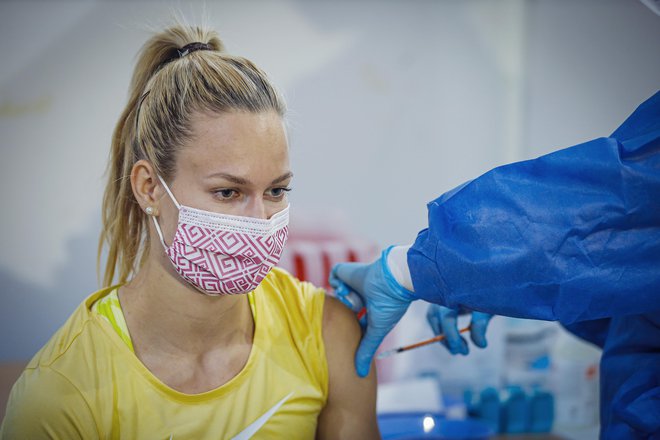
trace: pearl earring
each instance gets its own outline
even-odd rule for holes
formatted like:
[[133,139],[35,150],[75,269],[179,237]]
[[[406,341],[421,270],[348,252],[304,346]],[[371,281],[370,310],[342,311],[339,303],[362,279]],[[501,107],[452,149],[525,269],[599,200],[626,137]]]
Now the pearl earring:
[[153,215],[153,211],[154,212],[152,207],[151,206],[147,206],[149,207],[146,207],[145,211],[147,215]]

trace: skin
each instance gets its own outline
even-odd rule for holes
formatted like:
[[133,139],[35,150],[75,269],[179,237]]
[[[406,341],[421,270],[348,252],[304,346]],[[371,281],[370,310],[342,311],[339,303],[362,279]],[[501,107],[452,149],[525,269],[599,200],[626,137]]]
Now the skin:
[[376,416],[376,374],[373,364],[368,376],[362,379],[357,375],[354,364],[354,359],[361,337],[361,330],[354,313],[333,297],[326,297],[323,320],[323,333],[329,372],[329,392],[328,403],[320,415],[317,431],[317,439],[380,439]]
[[[119,297],[137,356],[153,374],[170,387],[184,393],[195,394],[215,389],[236,376],[246,364],[252,346],[254,323],[246,295],[208,296],[202,294],[177,275],[164,251],[154,226],[149,223],[150,244],[146,262],[133,279],[119,290]],[[221,114],[199,113],[192,118],[191,137],[177,154],[175,175],[167,183],[179,204],[214,212],[267,219],[288,205],[286,190],[291,180],[286,132],[282,120],[275,112],[253,113],[235,111]],[[329,391],[328,402],[319,417],[318,439],[379,438],[375,413],[376,380],[374,373],[363,379],[356,375],[352,360],[360,339],[360,329],[352,313],[337,301],[328,297],[325,302],[322,324],[329,371]],[[152,208],[162,230],[166,245],[172,242],[178,219],[178,210],[166,192],[149,162],[142,160],[135,163],[130,177],[134,195],[142,209]]]

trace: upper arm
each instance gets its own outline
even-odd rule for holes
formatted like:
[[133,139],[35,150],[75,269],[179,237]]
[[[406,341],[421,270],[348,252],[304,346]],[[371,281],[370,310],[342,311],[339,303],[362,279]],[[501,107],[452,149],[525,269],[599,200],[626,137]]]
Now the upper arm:
[[0,439],[90,439],[99,438],[97,426],[87,403],[77,388],[63,376],[47,367],[27,370],[23,373],[12,389],[4,419],[0,428]]
[[323,336],[328,366],[329,387],[328,388],[328,402],[320,414],[317,435],[318,439],[379,439],[376,415],[376,377],[375,368],[371,367],[370,374],[363,379],[357,375],[354,362],[355,353],[361,338],[361,329],[354,314],[347,308],[334,298],[326,296],[323,311]]

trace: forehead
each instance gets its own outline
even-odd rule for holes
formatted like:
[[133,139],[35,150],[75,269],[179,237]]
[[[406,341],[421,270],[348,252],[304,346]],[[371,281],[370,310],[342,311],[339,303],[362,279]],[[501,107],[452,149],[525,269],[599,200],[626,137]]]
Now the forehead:
[[191,136],[179,152],[177,160],[177,172],[191,172],[204,175],[221,172],[240,175],[247,178],[255,174],[288,172],[288,146],[284,124],[281,117],[275,112],[254,113],[241,111],[232,111],[224,113],[194,113],[191,123]]

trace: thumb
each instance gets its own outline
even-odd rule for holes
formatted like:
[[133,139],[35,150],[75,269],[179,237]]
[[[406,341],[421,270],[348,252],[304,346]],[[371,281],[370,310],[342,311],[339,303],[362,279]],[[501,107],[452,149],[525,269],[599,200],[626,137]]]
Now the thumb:
[[361,341],[355,356],[355,363],[357,372],[360,377],[366,377],[369,373],[373,358],[377,349],[380,345],[385,335],[381,335],[380,332],[374,330],[373,327],[368,327]]
[[458,322],[457,312],[451,309],[445,308],[441,316],[441,322],[442,330],[446,338],[447,347],[452,354],[460,354],[467,355],[469,350],[467,344],[460,334],[457,326]]
[[367,273],[368,265],[363,263],[339,263],[334,266],[331,272],[330,279],[330,284],[336,288],[337,281],[345,283],[352,289],[356,291],[360,294],[362,294],[364,289],[363,288]]
[[441,324],[440,319],[435,312],[430,312],[427,316],[427,321],[429,324],[435,336],[437,336],[443,333]]
[[471,323],[471,331],[470,329],[471,338],[475,345],[481,348],[485,348],[487,346],[486,333],[488,325],[492,315],[484,313],[478,312],[473,312]]

